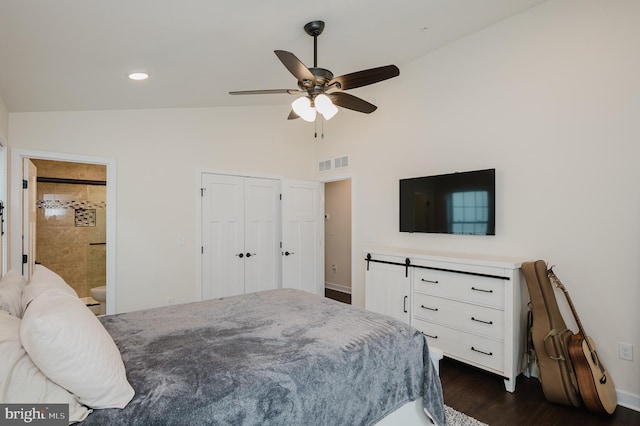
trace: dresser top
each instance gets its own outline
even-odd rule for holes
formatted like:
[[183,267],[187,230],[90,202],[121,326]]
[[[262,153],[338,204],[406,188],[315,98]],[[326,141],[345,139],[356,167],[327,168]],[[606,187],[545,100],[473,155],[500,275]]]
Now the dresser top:
[[380,246],[365,248],[365,254],[369,253],[373,255],[392,256],[405,258],[444,262],[487,266],[514,269],[520,268],[523,263],[530,260],[522,258],[505,256],[489,255],[478,253],[463,253],[427,250],[400,248]]

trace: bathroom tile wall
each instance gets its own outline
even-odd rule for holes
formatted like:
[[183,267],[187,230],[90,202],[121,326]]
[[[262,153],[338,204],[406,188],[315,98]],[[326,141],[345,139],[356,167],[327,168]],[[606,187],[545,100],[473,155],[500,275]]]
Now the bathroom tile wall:
[[[89,290],[93,287],[105,285],[106,278],[106,186],[100,185],[38,182],[37,199],[39,204],[36,228],[36,261],[57,273],[77,292],[79,297],[89,296]],[[41,160],[33,160],[39,177],[106,181],[106,166]]]

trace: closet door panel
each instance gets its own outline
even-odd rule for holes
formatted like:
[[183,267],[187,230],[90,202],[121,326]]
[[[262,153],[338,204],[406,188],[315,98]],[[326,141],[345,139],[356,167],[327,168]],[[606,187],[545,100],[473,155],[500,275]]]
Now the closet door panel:
[[245,292],[252,292],[276,288],[280,287],[280,182],[272,179],[245,178]]
[[282,191],[283,196],[282,205],[282,275],[283,287],[300,289],[320,295],[324,295],[324,221],[323,184],[319,182],[292,180],[284,180]]
[[244,240],[245,236],[244,217],[244,177],[210,174],[203,174],[202,219],[203,244],[202,279],[202,299],[225,297],[244,293]]

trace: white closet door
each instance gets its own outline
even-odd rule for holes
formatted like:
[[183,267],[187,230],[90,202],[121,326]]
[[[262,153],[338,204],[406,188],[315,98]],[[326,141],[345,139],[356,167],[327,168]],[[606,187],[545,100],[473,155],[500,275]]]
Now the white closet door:
[[244,293],[244,206],[245,202],[244,193],[244,177],[203,173],[202,178],[202,234],[203,250],[202,267],[202,299],[218,298]]
[[245,252],[245,282],[244,289],[246,293],[276,288],[280,287],[280,181],[271,179],[251,178],[245,178],[244,182],[245,194],[245,242],[244,246]]
[[252,178],[240,176],[202,173],[202,233],[203,250],[202,267],[202,299],[223,297],[281,287],[280,250],[280,181],[274,179]]
[[283,287],[300,289],[320,295],[324,295],[324,209],[322,193],[323,184],[319,182],[284,180],[282,191],[282,204],[283,240],[282,249]]

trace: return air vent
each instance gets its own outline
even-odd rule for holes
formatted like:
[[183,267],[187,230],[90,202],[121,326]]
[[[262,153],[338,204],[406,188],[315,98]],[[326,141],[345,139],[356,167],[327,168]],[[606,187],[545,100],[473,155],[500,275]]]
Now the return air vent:
[[319,162],[319,171],[321,172],[329,170],[332,168],[331,165],[332,164],[331,160],[325,160]]
[[338,157],[331,160],[324,160],[319,162],[319,171],[322,172],[331,170],[332,168],[334,169],[345,168],[349,166],[349,156],[341,156],[343,157]]
[[349,157],[347,156],[342,156],[344,157],[335,158],[334,161],[334,168],[344,168],[349,166]]

